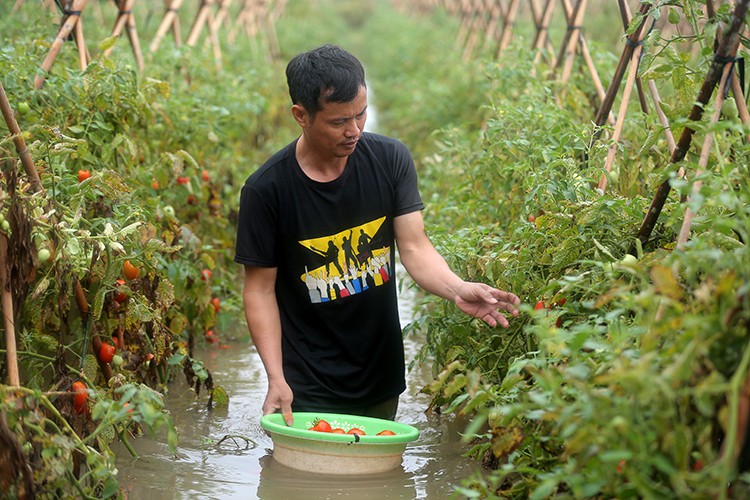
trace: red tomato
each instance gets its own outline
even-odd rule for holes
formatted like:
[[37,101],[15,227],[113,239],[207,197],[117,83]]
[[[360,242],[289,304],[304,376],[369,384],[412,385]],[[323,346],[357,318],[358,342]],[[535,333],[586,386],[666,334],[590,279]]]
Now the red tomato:
[[79,183],[91,177],[91,173],[90,170],[78,170],[77,176],[78,180]]
[[211,301],[211,303],[213,306],[216,312],[218,312],[220,309],[220,299],[216,297],[214,297]]
[[99,359],[104,363],[108,363],[112,362],[116,350],[114,345],[107,343],[102,343],[99,352]]
[[534,310],[540,310],[545,309],[545,306],[543,301],[541,300],[537,302],[534,308]]
[[138,278],[140,272],[138,268],[132,264],[129,260],[125,260],[123,264],[123,273],[125,277],[129,280],[133,280]]
[[176,181],[177,181],[178,184],[187,185],[189,182],[189,177],[183,176],[178,176]]
[[202,173],[202,179],[204,182],[208,182],[210,178],[209,172],[207,170],[203,170]]
[[359,435],[365,435],[365,432],[358,428],[355,427],[346,432],[348,433],[346,434]]
[[535,221],[535,216],[532,214],[531,213],[528,217],[528,221],[531,223],[534,223]]
[[334,434],[346,434],[346,433],[343,429],[339,428],[333,428],[330,432]]
[[113,334],[111,338],[112,338],[112,341],[115,347],[118,348],[120,347],[119,337],[115,334]]
[[87,409],[86,401],[88,396],[87,389],[86,385],[82,381],[77,381],[72,384],[72,388],[74,393],[73,399],[74,409],[77,414],[83,414]]
[[198,201],[195,195],[191,194],[189,194],[186,199],[187,204],[192,205],[197,205]]
[[212,271],[208,269],[205,269],[201,271],[201,280],[206,281],[208,281],[212,276]]
[[[126,294],[121,291],[116,290],[114,300],[119,303],[125,302],[124,301],[128,298]],[[117,279],[114,287],[118,287],[125,284],[125,281],[121,279]]]
[[320,418],[312,429],[321,432],[331,432],[332,428],[330,424],[325,420],[321,419]]
[[152,189],[157,190],[159,189],[159,184],[157,180],[154,180],[151,185]]
[[392,436],[396,433],[390,430],[386,429],[384,430],[379,432],[375,435],[382,436]]

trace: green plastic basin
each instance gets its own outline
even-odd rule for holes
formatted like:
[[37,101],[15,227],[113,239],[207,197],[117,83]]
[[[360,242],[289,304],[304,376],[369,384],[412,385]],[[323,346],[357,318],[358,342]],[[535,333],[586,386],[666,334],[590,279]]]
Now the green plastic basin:
[[[398,467],[401,463],[406,444],[419,438],[419,430],[412,426],[387,420],[352,415],[311,412],[298,412],[293,414],[294,423],[291,427],[286,425],[281,414],[276,413],[263,416],[260,421],[261,426],[267,431],[274,443],[273,458],[282,464],[295,469],[318,473],[342,475],[362,474],[383,472]],[[336,434],[309,430],[318,418],[325,420],[334,428],[338,427],[346,431],[355,427],[364,431],[366,435]],[[387,429],[393,431],[395,435],[379,436],[375,434]]]

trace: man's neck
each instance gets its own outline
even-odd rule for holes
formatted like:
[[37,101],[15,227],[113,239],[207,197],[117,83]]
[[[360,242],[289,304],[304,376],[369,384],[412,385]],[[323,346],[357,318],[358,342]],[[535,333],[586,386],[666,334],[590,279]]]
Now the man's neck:
[[296,155],[297,161],[304,173],[313,180],[320,182],[328,182],[337,179],[343,172],[347,163],[348,157],[333,157],[320,155],[319,152],[309,147],[309,146],[303,134],[299,139],[296,146]]

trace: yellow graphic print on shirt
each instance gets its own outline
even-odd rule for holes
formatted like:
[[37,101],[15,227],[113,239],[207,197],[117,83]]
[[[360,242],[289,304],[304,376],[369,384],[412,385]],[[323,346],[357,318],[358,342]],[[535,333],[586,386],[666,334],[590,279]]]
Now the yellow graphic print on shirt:
[[344,298],[364,291],[373,286],[379,286],[389,281],[392,276],[392,266],[390,260],[390,247],[372,248],[372,240],[385,220],[385,216],[366,223],[331,235],[298,242],[312,252],[324,258],[324,264],[316,268],[305,267],[305,271],[300,278],[307,286],[311,302],[318,303]]

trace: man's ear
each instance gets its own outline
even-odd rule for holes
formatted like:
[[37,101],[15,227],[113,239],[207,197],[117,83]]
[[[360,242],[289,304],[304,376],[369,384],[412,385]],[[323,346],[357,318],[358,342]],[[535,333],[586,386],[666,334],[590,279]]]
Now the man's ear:
[[310,118],[309,114],[306,109],[302,106],[298,104],[294,104],[291,108],[292,115],[299,125],[304,128],[309,124]]

